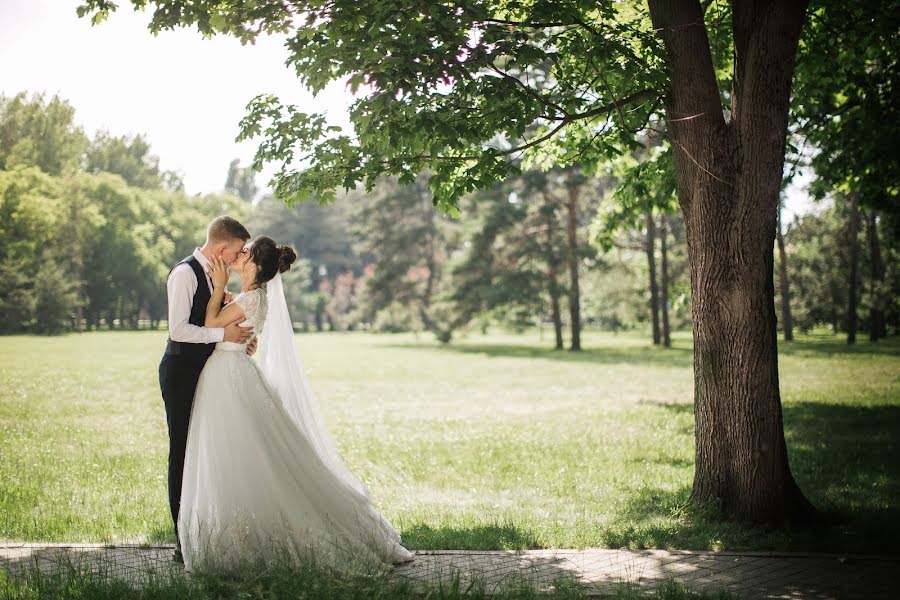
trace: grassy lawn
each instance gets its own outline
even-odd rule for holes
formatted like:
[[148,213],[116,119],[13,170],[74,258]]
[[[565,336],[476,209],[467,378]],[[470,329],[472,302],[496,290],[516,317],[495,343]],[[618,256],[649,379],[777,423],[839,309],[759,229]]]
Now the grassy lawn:
[[[689,333],[677,335],[673,350],[653,349],[642,336],[587,333],[582,354],[549,351],[537,335],[474,335],[442,348],[425,335],[299,334],[296,342],[325,414],[350,466],[368,482],[379,506],[413,548],[634,547],[713,549],[799,549],[890,552],[900,535],[900,341],[890,340],[848,348],[842,339],[812,335],[780,349],[784,418],[791,462],[800,485],[816,505],[841,518],[841,523],[821,533],[773,533],[720,522],[687,505],[693,470],[692,362]],[[166,503],[166,430],[156,372],[165,332],[104,332],[53,338],[0,337],[0,539],[75,541],[174,541]]]

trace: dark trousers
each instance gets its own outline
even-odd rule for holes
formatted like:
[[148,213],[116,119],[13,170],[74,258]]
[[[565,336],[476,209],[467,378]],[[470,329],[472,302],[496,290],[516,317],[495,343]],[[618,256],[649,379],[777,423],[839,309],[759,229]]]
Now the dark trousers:
[[168,476],[168,487],[170,510],[175,527],[176,537],[178,536],[178,522],[186,446],[193,400],[199,377],[205,362],[190,359],[182,356],[165,354],[159,364],[159,381],[166,412],[169,437]]

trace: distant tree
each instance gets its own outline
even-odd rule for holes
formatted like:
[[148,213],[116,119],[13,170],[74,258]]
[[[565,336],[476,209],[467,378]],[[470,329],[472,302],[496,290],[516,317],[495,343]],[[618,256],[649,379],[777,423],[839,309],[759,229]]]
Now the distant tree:
[[[668,309],[670,301],[669,295],[668,216],[677,211],[676,181],[670,148],[657,137],[645,139],[646,146],[628,156],[622,157],[614,167],[617,182],[613,194],[600,205],[592,228],[594,241],[601,250],[608,251],[613,247],[618,233],[624,229],[640,230],[643,238],[643,250],[646,258],[648,279],[647,292],[653,344],[663,343],[668,348],[671,344]],[[661,238],[661,248],[664,252],[664,283],[660,287],[657,269],[657,238]],[[657,227],[657,218],[664,220],[662,228]]]
[[[465,218],[462,224],[464,231],[458,255],[451,268],[450,296],[456,321],[466,323],[481,315],[488,319],[492,317],[512,326],[525,326],[539,323],[545,316],[544,304],[546,298],[551,297],[550,279],[547,272],[546,253],[541,251],[547,239],[546,219],[540,214],[544,209],[543,197],[527,191],[521,180],[509,180],[473,194],[463,201]],[[551,308],[551,317],[556,323],[555,314]],[[560,322],[558,339],[562,336]]]
[[[883,289],[883,273],[879,266],[879,220],[885,220],[888,229],[895,237],[900,230],[900,198],[897,183],[900,179],[900,166],[896,158],[900,153],[900,55],[895,48],[900,31],[900,5],[896,2],[849,2],[817,7],[803,33],[803,43],[807,50],[797,64],[798,84],[791,107],[797,121],[796,133],[812,148],[810,164],[816,177],[810,189],[818,199],[833,193],[836,200],[848,203],[848,249],[851,268],[848,292],[848,343],[855,343],[857,324],[860,242],[853,232],[860,230],[863,211],[873,221],[867,228],[872,265],[872,289]],[[873,294],[869,319],[870,338],[877,339],[886,331],[881,325],[888,298],[883,294]]]
[[296,250],[299,258],[308,260],[312,266],[310,290],[318,290],[322,279],[333,278],[336,274],[350,271],[357,275],[361,273],[362,262],[354,248],[349,224],[351,205],[348,201],[326,206],[311,202],[289,207],[267,195],[261,199],[249,215],[246,223],[253,235],[266,234],[278,242],[292,245]]
[[660,282],[662,326],[662,342],[665,348],[671,347],[671,337],[670,314],[669,310],[670,300],[669,286],[670,278],[668,245],[670,216],[664,213],[661,217],[661,225],[659,233],[660,240],[661,262],[661,277]]
[[89,141],[81,130],[74,122],[74,108],[67,102],[56,96],[47,101],[44,94],[35,94],[30,99],[24,91],[10,98],[0,96],[0,170],[9,170],[16,166],[34,166],[51,175],[75,172],[80,166],[80,161]]
[[150,153],[150,145],[143,136],[113,136],[106,132],[100,132],[91,142],[87,150],[84,161],[84,169],[90,173],[104,172],[117,174],[123,177],[130,186],[147,189],[156,189],[163,186],[165,179],[159,167],[159,158]]
[[256,182],[256,171],[251,167],[241,167],[239,159],[234,159],[230,163],[224,189],[225,192],[237,196],[250,203],[254,201],[259,191]]
[[434,209],[431,192],[422,178],[407,185],[401,185],[394,179],[385,178],[371,193],[353,192],[345,199],[353,206],[352,229],[356,241],[354,248],[359,255],[375,266],[366,280],[361,309],[370,322],[375,320],[376,314],[396,304],[408,308],[410,322],[416,319],[442,342],[448,342],[459,325],[448,313],[441,294],[446,277],[445,269],[451,249],[453,223],[444,215]]
[[312,265],[307,259],[298,259],[287,272],[282,275],[286,301],[292,320],[301,323],[304,330],[308,329],[309,322],[314,319],[317,299],[317,294],[310,290],[312,278]]
[[878,211],[872,208],[867,211],[867,236],[869,243],[871,271],[870,290],[872,297],[869,330],[871,342],[887,336],[887,332],[885,316],[885,307],[889,301],[889,290],[885,288],[885,265],[882,258],[882,254],[878,223]]
[[777,259],[779,278],[779,292],[781,301],[782,327],[785,341],[793,341],[793,322],[791,308],[790,282],[789,278],[787,254],[785,249],[785,245],[782,220],[783,207],[783,203],[779,204],[776,237],[776,241],[778,248],[778,255]]
[[80,302],[78,281],[72,278],[70,273],[57,261],[54,253],[46,252],[43,256],[42,267],[38,275],[34,280],[34,323],[32,329],[38,333],[49,334],[58,334],[69,329]]

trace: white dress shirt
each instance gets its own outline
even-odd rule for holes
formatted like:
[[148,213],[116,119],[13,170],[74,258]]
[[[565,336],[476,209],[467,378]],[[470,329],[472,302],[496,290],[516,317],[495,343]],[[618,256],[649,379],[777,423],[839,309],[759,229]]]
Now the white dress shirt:
[[[210,344],[224,341],[224,328],[211,328],[193,325],[188,322],[192,307],[193,297],[197,290],[198,282],[193,270],[188,264],[183,263],[176,266],[168,277],[167,284],[169,336],[171,340],[178,342]],[[193,253],[206,275],[206,284],[212,293],[213,288],[209,274],[207,260],[197,247]]]

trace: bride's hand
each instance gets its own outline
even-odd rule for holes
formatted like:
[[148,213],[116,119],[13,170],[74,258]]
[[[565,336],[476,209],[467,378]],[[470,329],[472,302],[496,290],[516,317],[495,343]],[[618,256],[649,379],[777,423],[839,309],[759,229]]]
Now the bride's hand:
[[221,257],[213,257],[209,262],[210,277],[212,281],[214,289],[224,289],[229,277],[229,273],[227,265]]

